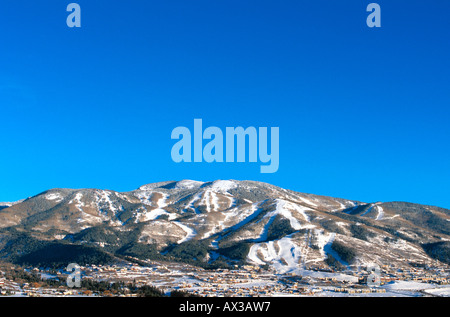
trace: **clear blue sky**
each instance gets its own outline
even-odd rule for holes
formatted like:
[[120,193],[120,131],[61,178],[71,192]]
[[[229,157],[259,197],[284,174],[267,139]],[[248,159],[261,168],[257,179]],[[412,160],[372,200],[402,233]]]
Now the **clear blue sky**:
[[[73,30],[66,26],[66,6],[73,1],[51,0],[4,1],[0,7],[0,201],[12,201],[28,197],[50,188],[98,188],[128,191],[147,183],[166,180],[193,179],[207,181],[217,179],[260,180],[297,191],[371,202],[400,200],[435,205],[450,208],[450,0],[376,1],[382,8],[382,27],[374,30],[366,26],[366,6],[372,1],[232,0],[204,0],[124,1],[78,0],[82,10],[82,28]],[[280,168],[276,174],[260,174],[260,163],[209,164],[205,163],[177,164],[171,160],[171,130],[178,126],[192,127],[194,118],[202,118],[204,126],[263,126],[280,128]]]

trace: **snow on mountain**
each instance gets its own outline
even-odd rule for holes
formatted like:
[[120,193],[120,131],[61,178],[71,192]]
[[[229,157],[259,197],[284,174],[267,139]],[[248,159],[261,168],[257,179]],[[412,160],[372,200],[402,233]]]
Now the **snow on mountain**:
[[235,181],[227,180],[216,180],[210,185],[210,189],[217,192],[226,193],[230,190],[235,188],[239,186],[238,185]]
[[380,206],[376,206],[376,209],[378,213],[376,219],[377,220],[382,220],[384,215],[384,212],[382,207]]
[[62,195],[59,193],[50,193],[45,196],[45,198],[48,200],[54,200],[58,202],[61,202],[63,199]]
[[251,247],[248,255],[248,259],[255,264],[263,265],[269,263],[279,273],[286,273],[295,269],[298,268],[302,255],[301,249],[298,244],[293,241],[292,235],[288,235],[279,240],[260,243],[256,243]]
[[183,181],[176,182],[176,187],[175,185],[174,189],[196,189],[203,185],[204,183],[199,181],[189,180],[181,180]]
[[18,200],[20,201],[10,202],[0,202],[0,209],[5,208],[7,208],[20,203],[24,201],[25,200]]
[[[205,260],[195,257],[197,261],[213,261],[218,259],[232,263],[242,261],[259,265],[266,264],[281,272],[318,267],[361,265],[365,263],[410,263],[411,259],[430,260],[430,254],[422,245],[450,240],[450,211],[441,208],[400,202],[382,203],[367,203],[291,191],[269,184],[253,181],[219,180],[208,182],[182,180],[146,184],[133,191],[120,193],[111,190],[89,189],[53,189],[17,203],[6,203],[0,210],[0,228],[6,232],[10,228],[18,228],[23,232],[38,233],[48,239],[69,239],[75,243],[93,243],[114,252],[154,247],[160,252],[170,254],[171,250],[193,242],[204,251]],[[97,234],[107,229],[108,235]],[[172,251],[178,256],[184,252]],[[142,256],[148,254],[144,252],[137,255]]]
[[189,241],[195,237],[197,233],[196,232],[195,230],[187,226],[180,222],[173,222],[180,227],[186,232],[186,236],[176,242],[179,244],[180,244],[184,242]]
[[1,209],[6,208],[10,207],[14,204],[10,202],[1,202],[0,204],[0,208],[3,208]]

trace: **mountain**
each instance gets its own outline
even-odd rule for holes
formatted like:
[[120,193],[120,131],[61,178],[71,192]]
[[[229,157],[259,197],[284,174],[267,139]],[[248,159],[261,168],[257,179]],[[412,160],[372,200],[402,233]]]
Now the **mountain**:
[[23,201],[24,200],[19,200],[21,201],[13,202],[0,202],[0,210],[10,207]]
[[148,184],[129,192],[93,189],[52,189],[16,203],[5,204],[0,209],[0,257],[11,262],[36,265],[63,265],[72,262],[91,264],[127,259],[179,261],[209,267],[224,267],[235,264],[248,264],[269,266],[280,273],[304,269],[319,268],[345,269],[373,263],[406,266],[437,261],[450,264],[450,211],[443,208],[404,202],[373,202],[369,203],[295,192],[264,183],[252,181],[219,180],[211,182],[183,180]]

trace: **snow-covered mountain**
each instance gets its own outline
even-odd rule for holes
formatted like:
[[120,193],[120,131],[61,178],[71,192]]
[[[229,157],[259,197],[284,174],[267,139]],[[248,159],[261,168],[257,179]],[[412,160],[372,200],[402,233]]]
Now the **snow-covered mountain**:
[[0,210],[3,209],[10,207],[14,205],[22,202],[24,200],[19,200],[21,201],[11,202],[0,202]]
[[14,261],[24,261],[24,256],[52,244],[92,247],[113,257],[131,257],[143,259],[159,259],[183,261],[205,265],[249,264],[270,266],[280,272],[317,267],[344,267],[364,265],[368,263],[408,265],[416,263],[438,260],[449,262],[450,211],[442,208],[401,202],[380,202],[368,203],[295,192],[264,183],[251,181],[220,180],[209,182],[183,180],[148,184],[130,192],[93,189],[52,189],[15,204],[6,205],[0,209],[0,255]]

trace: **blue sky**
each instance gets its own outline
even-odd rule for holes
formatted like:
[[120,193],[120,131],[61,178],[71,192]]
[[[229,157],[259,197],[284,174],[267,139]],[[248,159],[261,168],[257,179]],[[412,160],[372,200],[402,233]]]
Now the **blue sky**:
[[[205,181],[217,179],[260,180],[297,191],[365,201],[408,201],[450,208],[450,124],[450,2],[446,0],[380,1],[382,28],[373,29],[366,26],[368,1],[237,0],[217,1],[198,0],[126,1],[80,0],[82,27],[74,30],[66,26],[66,7],[71,1],[52,0],[40,1],[25,0],[4,2],[0,8],[0,138],[0,201],[12,201],[28,197],[50,188],[98,188],[128,191],[147,183],[166,180],[194,179]],[[280,127],[280,167],[276,174],[260,174],[260,163],[174,163],[171,159],[171,131],[178,126],[193,127],[194,118],[202,118],[204,126]]]

